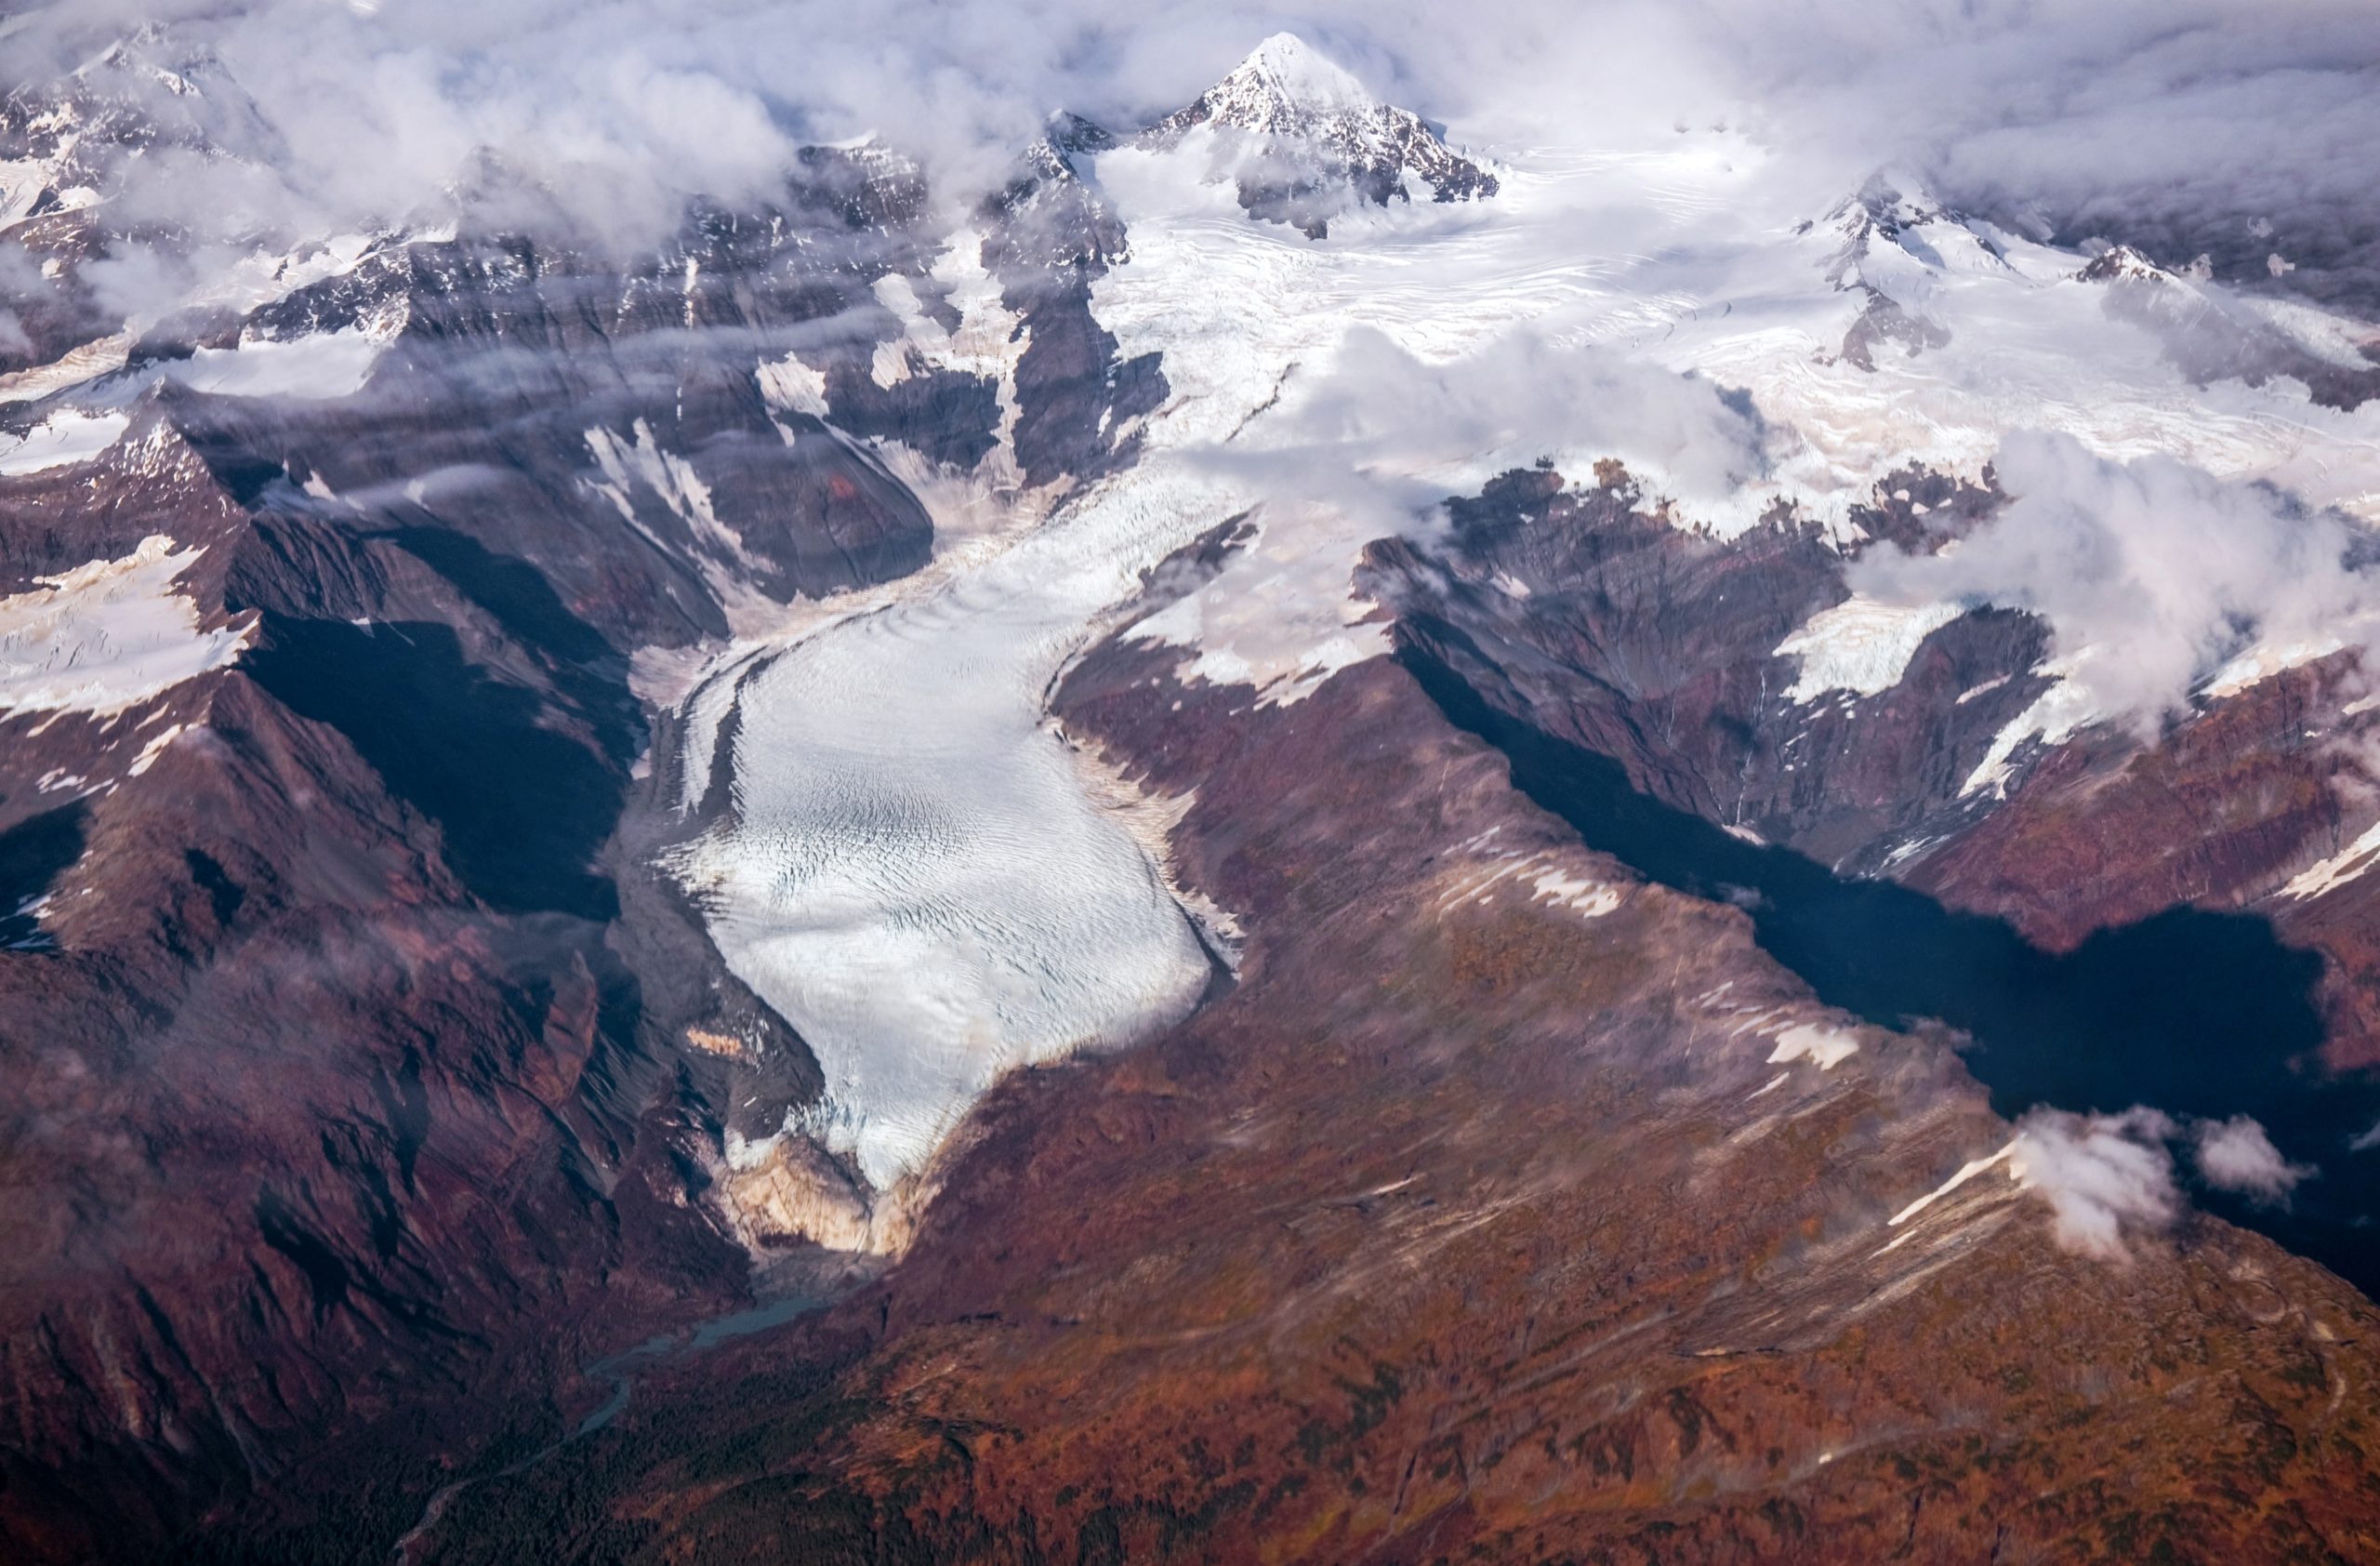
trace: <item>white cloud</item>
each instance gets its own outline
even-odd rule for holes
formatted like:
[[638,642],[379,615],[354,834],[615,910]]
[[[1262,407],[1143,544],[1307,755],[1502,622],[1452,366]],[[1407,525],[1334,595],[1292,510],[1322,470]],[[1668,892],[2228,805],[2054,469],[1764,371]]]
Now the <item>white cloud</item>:
[[2053,650],[2098,710],[2146,725],[2186,706],[2192,687],[2251,646],[2380,642],[2380,577],[2347,564],[2356,533],[2336,514],[2307,511],[2267,486],[2221,479],[2171,458],[2153,455],[2124,463],[2095,455],[2069,435],[2019,431],[2004,438],[1993,466],[2012,502],[1972,535],[1937,554],[1911,556],[1891,549],[1871,552],[1849,574],[1856,590],[1887,603],[1912,606],[1945,601],[1987,602],[2040,613],[2053,627]]
[[1567,474],[1584,473],[1597,458],[1617,456],[1628,463],[1649,495],[1679,499],[1696,516],[1719,510],[1763,470],[1762,431],[1758,422],[1709,380],[1636,361],[1605,347],[1558,343],[1540,325],[1500,336],[1451,362],[1428,363],[1375,328],[1350,330],[1314,382],[1284,392],[1285,414],[1266,431],[1267,449],[1239,457],[1237,447],[1217,448],[1213,458],[1258,466],[1276,494],[1280,487],[1366,515],[1383,533],[1409,524],[1451,493],[1469,493],[1498,473],[1551,455]]
[[2285,1203],[2295,1186],[2319,1172],[2311,1166],[2291,1163],[2274,1145],[2262,1125],[2250,1116],[2239,1115],[2224,1121],[2202,1121],[2192,1130],[2199,1173],[2212,1186],[2269,1204]]
[[2058,1243],[2079,1253],[2109,1260],[2123,1260],[2127,1233],[2160,1230],[2171,1224],[2182,1205],[2166,1141],[2175,1132],[2174,1122],[2155,1110],[2136,1108],[2121,1115],[2082,1115],[2043,1108],[2021,1117],[2010,1159],[2011,1174],[2051,1204]]
[[2358,0],[2105,0],[2089,7],[2024,0],[1707,0],[1691,7],[1527,0],[1484,15],[1408,0],[1118,9],[1089,0],[892,0],[859,7],[817,0],[390,0],[375,7],[294,0],[55,0],[10,40],[23,75],[44,53],[65,68],[144,20],[208,44],[255,104],[179,99],[149,83],[159,113],[207,115],[206,131],[257,153],[276,179],[218,206],[228,168],[156,166],[150,192],[209,216],[377,215],[443,197],[484,152],[551,190],[575,219],[611,232],[649,223],[689,191],[731,196],[766,180],[798,142],[878,131],[959,183],[979,187],[1051,110],[1065,105],[1118,123],[1138,123],[1187,100],[1266,34],[1287,27],[1319,43],[1372,87],[1493,143],[1614,149],[1722,121],[1752,128],[1830,187],[1886,163],[1915,167],[1957,194],[2041,207],[2061,221],[2245,228],[2252,214],[2272,225],[2250,259],[2279,248],[2309,272],[2373,265],[2354,243],[2380,216],[2365,153],[2380,138],[2380,97],[2369,86],[2380,50],[2380,12]]
[[2127,1256],[2126,1238],[2170,1228],[2184,1207],[2172,1148],[2186,1144],[2206,1186],[2268,1204],[2285,1204],[2295,1187],[2320,1171],[2287,1161],[2257,1121],[2244,1113],[2223,1120],[2176,1118],[2139,1105],[2120,1114],[2082,1115],[2046,1107],[2021,1116],[2009,1155],[2011,1176],[2050,1203],[2059,1244],[2084,1254],[2119,1262]]

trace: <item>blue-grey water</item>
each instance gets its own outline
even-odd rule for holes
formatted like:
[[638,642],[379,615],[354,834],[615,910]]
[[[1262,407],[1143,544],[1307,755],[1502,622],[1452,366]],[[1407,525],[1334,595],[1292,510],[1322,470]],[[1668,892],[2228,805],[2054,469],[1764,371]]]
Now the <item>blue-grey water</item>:
[[1935,1017],[1973,1038],[1964,1060],[2010,1119],[2038,1106],[2115,1112],[2139,1103],[2184,1117],[2254,1116],[2288,1159],[2318,1168],[2285,1207],[2259,1205],[2211,1188],[2192,1192],[2202,1205],[2322,1263],[2370,1294],[2380,1294],[2380,1241],[2369,1227],[2380,1205],[2380,1151],[2354,1146],[2380,1119],[2380,1082],[2325,1072],[2313,1058],[2324,1033],[2312,992],[2322,968],[2319,955],[2282,945],[2263,917],[2179,908],[2095,936],[2062,956],[2037,949],[2003,920],[1956,911],[1918,892],[1888,882],[1846,879],[1792,850],[1752,844],[1634,790],[1617,762],[1548,736],[1489,706],[1446,667],[1411,651],[1403,659],[1451,721],[1508,756],[1515,786],[1601,849],[1661,884],[1744,905],[1763,948],[1805,980],[1823,1002],[1889,1028]]

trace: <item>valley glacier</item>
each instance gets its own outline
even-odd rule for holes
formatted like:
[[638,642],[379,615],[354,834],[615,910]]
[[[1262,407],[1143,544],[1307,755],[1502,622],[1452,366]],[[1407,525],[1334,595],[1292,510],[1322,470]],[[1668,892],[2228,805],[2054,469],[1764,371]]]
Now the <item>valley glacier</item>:
[[[1616,457],[1677,524],[1730,537],[1784,504],[1846,541],[1851,508],[1913,462],[1977,478],[2008,431],[2050,422],[2109,458],[2171,451],[2227,477],[2271,481],[2368,520],[2380,514],[2380,406],[2346,414],[2313,405],[2295,383],[2190,385],[2139,326],[2109,320],[2079,272],[2088,259],[1902,203],[1897,237],[1861,229],[1854,202],[1818,217],[1807,191],[1773,188],[1759,148],[1721,131],[1633,153],[1551,147],[1510,152],[1493,200],[1347,213],[1318,241],[1240,210],[1200,126],[1166,150],[1122,147],[1099,155],[1095,178],[1131,235],[1131,255],[1094,285],[1093,311],[1127,356],[1158,351],[1171,395],[1146,421],[1138,463],[1075,493],[1026,500],[1007,466],[986,526],[984,482],[921,486],[939,533],[937,565],[908,582],[853,594],[719,648],[686,697],[685,803],[729,768],[733,807],[672,861],[733,971],[800,1030],[824,1068],[826,1099],[787,1128],[817,1136],[881,1191],[919,1172],[970,1105],[1009,1068],[1142,1037],[1187,1013],[1210,978],[1199,933],[1140,844],[1089,796],[1041,702],[1072,653],[1128,619],[1147,571],[1220,524],[1246,514],[1256,537],[1210,581],[1130,628],[1142,640],[1183,644],[1184,677],[1252,686],[1255,700],[1293,700],[1338,667],[1387,650],[1348,577],[1366,539],[1435,527],[1437,501],[1542,458],[1572,475]],[[1778,648],[1806,659],[1798,696],[1872,686],[1958,604],[1844,606]],[[1881,296],[1942,325],[1947,340],[1860,367],[1839,352],[1865,300]],[[2069,732],[2094,715],[2058,684],[1968,787],[1987,786],[2029,735]],[[815,378],[796,362],[767,368],[797,394]],[[924,356],[956,351],[913,330]]]

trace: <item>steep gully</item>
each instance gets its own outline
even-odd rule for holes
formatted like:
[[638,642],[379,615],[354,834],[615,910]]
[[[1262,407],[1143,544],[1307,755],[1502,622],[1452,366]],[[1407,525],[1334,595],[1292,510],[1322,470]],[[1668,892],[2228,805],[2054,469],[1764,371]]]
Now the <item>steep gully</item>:
[[2179,908],[2095,936],[2066,956],[2042,951],[2001,920],[1959,912],[1892,882],[1846,880],[1791,849],[1757,846],[1633,790],[1617,762],[1554,738],[1488,703],[1462,678],[1440,636],[1461,637],[1436,626],[1401,633],[1399,657],[1450,722],[1501,752],[1521,792],[1652,881],[1745,908],[1761,946],[1804,978],[1823,1001],[1886,1027],[1936,1018],[1969,1036],[1965,1065],[1990,1091],[1995,1111],[2013,1118],[2037,1107],[2115,1112],[2137,1103],[2191,1117],[2254,1116],[2290,1160],[2319,1168],[2284,1206],[2256,1204],[2212,1188],[2192,1192],[2203,1205],[2328,1267],[2370,1294],[2380,1294],[2380,1264],[2366,1226],[2380,1201],[2380,1155],[2354,1146],[2380,1115],[2380,1084],[2324,1075],[2307,1063],[2323,1032],[2311,993],[2322,966],[2317,954],[2281,946],[2265,919]]

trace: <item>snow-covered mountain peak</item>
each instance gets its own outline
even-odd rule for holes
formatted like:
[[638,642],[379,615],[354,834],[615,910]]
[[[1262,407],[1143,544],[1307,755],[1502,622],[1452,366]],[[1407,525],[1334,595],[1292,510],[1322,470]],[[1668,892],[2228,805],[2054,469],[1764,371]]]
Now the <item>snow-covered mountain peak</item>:
[[1302,128],[1314,115],[1371,112],[1378,104],[1354,75],[1321,54],[1296,34],[1281,31],[1265,39],[1207,95],[1214,120],[1251,129]]
[[1028,146],[1021,160],[1038,178],[1065,181],[1078,179],[1081,172],[1075,160],[1086,154],[1095,154],[1115,145],[1115,137],[1103,126],[1070,111],[1059,111],[1049,117],[1043,136]]
[[1906,169],[1889,168],[1877,171],[1840,210],[1847,222],[1868,225],[1890,238],[1904,229],[1943,220],[1958,220],[1958,216],[1935,198],[1923,180]]
[[1853,193],[1844,198],[1829,212],[1825,223],[1842,236],[1843,246],[1834,269],[1839,285],[1878,246],[1910,248],[1903,236],[1938,225],[1964,225],[1965,218],[1937,201],[1921,179],[1902,169],[1883,169],[1873,174]]
[[2175,281],[2175,274],[2157,264],[2133,246],[2120,244],[2111,246],[2101,251],[2077,275],[2083,281],[2128,281],[2162,284]]
[[1418,113],[1376,100],[1353,75],[1290,33],[1265,38],[1234,71],[1191,103],[1142,133],[1143,146],[1171,147],[1200,126],[1214,126],[1242,155],[1238,178],[1242,205],[1255,216],[1292,224],[1316,238],[1325,232],[1328,217],[1353,199],[1378,205],[1410,199],[1422,188],[1437,202],[1491,196],[1500,187],[1494,175],[1449,148]]

